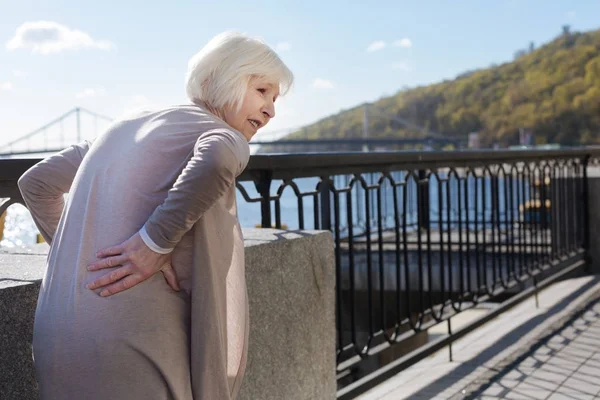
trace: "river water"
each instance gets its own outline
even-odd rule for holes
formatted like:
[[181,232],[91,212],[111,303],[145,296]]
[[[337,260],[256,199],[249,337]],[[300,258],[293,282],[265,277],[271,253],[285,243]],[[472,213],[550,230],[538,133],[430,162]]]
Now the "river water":
[[[490,181],[488,177],[476,184],[471,178],[461,185],[462,194],[459,201],[458,181],[452,179],[445,185],[439,185],[432,179],[429,186],[430,210],[432,219],[437,219],[442,210],[442,220],[446,220],[449,214],[454,222],[460,214],[462,220],[473,221],[476,216],[480,220],[490,221],[492,217],[492,194]],[[0,246],[9,247],[28,245],[35,243],[37,230],[28,211],[22,205],[13,205],[8,210],[5,224],[4,237],[0,242]],[[505,211],[512,211],[511,218],[517,218],[519,205],[530,199],[529,185],[519,180],[512,180],[511,184],[506,185],[503,179],[498,179],[498,186],[497,204],[499,215],[505,215]],[[282,191],[279,203],[282,223],[288,229],[300,229],[298,198],[290,185]],[[309,193],[303,197],[302,208],[304,215],[304,229],[314,229],[314,196],[310,192],[314,193],[319,182],[319,178],[303,178],[294,180],[300,193]],[[256,227],[261,221],[260,203],[246,201],[238,189],[237,194],[239,219],[243,228]],[[416,185],[414,181],[410,181],[406,188],[406,196],[403,200],[402,191],[396,191],[399,209],[407,213],[407,224],[415,223],[417,218]],[[353,225],[364,225],[366,212],[364,189],[360,189],[360,184],[355,183],[351,197]],[[382,209],[386,222],[393,224],[393,190],[389,184],[384,184]],[[348,198],[343,194],[338,197],[340,202],[340,225],[347,225],[347,214]],[[376,227],[376,190],[370,190],[371,227]],[[244,182],[242,185],[251,199],[259,196],[252,183]],[[340,176],[335,178],[335,187],[344,188],[352,177]],[[282,182],[274,181],[271,188],[271,195],[276,196]],[[394,177],[400,181],[404,180],[405,172],[398,172]],[[275,207],[272,203],[271,212],[275,216]],[[463,193],[466,186],[468,191],[467,196]],[[367,184],[375,183],[365,179]],[[401,204],[406,200],[406,208]],[[512,201],[505,202],[505,196],[508,201],[512,197]],[[461,213],[457,213],[460,205]],[[515,198],[520,190],[521,194]],[[441,203],[439,196],[441,190]]]

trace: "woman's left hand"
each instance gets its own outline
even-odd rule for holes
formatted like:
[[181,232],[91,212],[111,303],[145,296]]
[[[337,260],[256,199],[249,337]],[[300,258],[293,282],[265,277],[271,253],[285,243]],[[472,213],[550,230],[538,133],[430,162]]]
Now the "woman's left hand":
[[180,290],[175,272],[171,264],[171,254],[159,254],[150,249],[143,241],[139,233],[137,233],[121,244],[101,251],[96,254],[99,260],[87,267],[90,272],[108,268],[120,267],[88,284],[87,288],[92,290],[102,288],[100,295],[106,297],[126,290],[140,283],[161,270],[170,287],[176,291]]

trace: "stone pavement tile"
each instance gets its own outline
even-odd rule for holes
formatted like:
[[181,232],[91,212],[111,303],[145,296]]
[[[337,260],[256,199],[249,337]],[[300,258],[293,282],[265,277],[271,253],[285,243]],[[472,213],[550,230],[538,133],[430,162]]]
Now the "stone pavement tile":
[[520,380],[515,380],[508,378],[505,376],[498,381],[494,383],[499,385],[503,387],[503,388],[510,389],[514,388],[518,385],[524,381]]
[[597,340],[585,344],[581,342],[574,341],[572,346],[568,347],[574,349],[581,351],[587,351],[587,355],[588,357],[592,355],[596,352],[597,352],[600,347],[600,336]]
[[534,353],[534,355],[539,356],[547,355],[551,355],[553,352],[554,351],[550,348],[546,346],[540,346]]
[[[524,399],[546,400],[553,392],[549,390],[541,389],[537,388],[529,389],[522,389],[516,388],[512,393],[518,396],[520,396],[516,398]],[[509,398],[508,396],[505,398]]]
[[592,312],[591,314],[589,310],[580,316],[578,320],[573,323],[573,326],[578,329],[585,330],[594,324],[594,323],[596,319],[593,313]]
[[525,359],[519,363],[519,367],[524,368],[538,368],[546,362],[551,358],[550,356],[546,356],[543,360],[537,359],[537,357],[530,356]]
[[558,352],[553,350],[549,349],[551,351],[546,354],[539,354],[536,352],[531,356],[527,358],[530,359],[537,361],[533,366],[538,366],[546,362],[551,358],[555,356]]
[[535,397],[532,393],[517,391],[519,390],[511,390],[510,392],[506,393],[506,395],[502,398],[512,400],[535,400],[539,399],[539,397]]
[[550,339],[550,342],[559,342],[565,344],[567,343],[567,340],[572,340],[577,337],[579,333],[580,333],[578,329],[572,326],[569,326],[564,329],[557,335]]
[[589,374],[583,371],[578,371],[578,372],[576,376],[577,378],[589,383],[593,385],[597,385],[600,381],[600,377]]
[[537,391],[542,392],[551,392],[556,390],[559,386],[558,384],[544,380],[535,378],[531,378],[523,382],[514,388],[513,391],[522,392],[533,392]]
[[552,369],[547,366],[545,366],[539,370],[541,374],[541,372],[547,372],[553,374],[555,374],[561,377],[557,377],[555,381],[557,384],[561,384],[574,375],[573,372],[563,371],[555,370],[557,369]]
[[589,327],[588,326],[587,332],[591,334],[600,334],[600,323],[597,323],[593,325]]
[[544,365],[550,365],[558,367],[566,371],[572,372],[577,370],[579,368],[580,364],[571,360],[563,358],[559,356],[555,356],[547,361]]
[[587,366],[591,368],[595,368],[599,370],[600,370],[600,360],[596,360],[593,358],[589,358],[584,364],[584,366]]
[[552,341],[548,341],[544,346],[550,349],[555,353],[565,348],[567,344],[566,342],[570,341],[570,339],[560,339]]
[[[558,355],[573,357],[574,360],[582,360],[584,361],[592,357],[596,347],[590,346],[568,346],[559,353]],[[600,341],[596,346],[600,346]]]
[[498,378],[513,380],[520,382],[524,381],[535,372],[538,368],[518,366],[510,371],[501,377],[496,374],[496,378],[492,379],[494,381]]
[[573,392],[557,391],[552,394],[547,400],[594,400],[594,396],[583,395],[580,393]]
[[556,356],[554,361],[559,363],[564,362],[568,362],[577,364],[577,366],[579,366],[585,363],[589,358],[589,353],[587,358],[580,355],[576,355],[568,353],[564,353],[562,352]]
[[593,333],[595,332],[590,332],[591,326],[588,326],[584,331],[577,339],[583,339],[597,342],[598,341],[598,337]]
[[585,337],[582,335],[575,339],[574,339],[572,343],[578,346],[587,347],[591,347],[598,346],[599,342],[598,338],[591,338]]
[[547,390],[553,390],[559,387],[560,382],[556,382],[551,380],[534,376],[528,376],[522,383],[516,387],[516,389],[529,388],[533,389],[537,388]]
[[564,388],[591,395],[596,395],[600,390],[600,381],[598,384],[594,384],[585,381],[576,377],[571,377],[561,384],[561,389]]
[[590,328],[592,327],[592,324],[582,316],[580,316],[578,320],[574,322],[573,326],[577,329],[578,333],[576,339],[585,336]]
[[588,307],[583,313],[578,320],[578,322],[582,322],[588,324],[588,325],[598,321],[598,309],[597,305],[593,305],[592,307]]
[[562,387],[557,390],[556,393],[558,393],[570,396],[575,399],[580,400],[594,399],[596,398],[594,394],[590,394],[580,390]]
[[483,391],[482,395],[495,396],[499,398],[501,398],[509,392],[511,391],[511,388],[508,388],[499,383],[493,383],[493,384],[484,391]]
[[547,343],[544,345],[552,350],[552,352],[547,356],[553,356],[562,351],[566,348],[566,345],[554,343]]
[[540,368],[532,373],[530,377],[533,378],[540,379],[545,381],[552,382],[557,385],[557,386],[568,378],[568,375],[555,371],[551,371],[544,368]]
[[578,360],[584,361],[590,358],[591,353],[590,351],[591,349],[593,353],[593,349],[588,348],[584,348],[577,346],[568,346],[559,352],[561,355],[566,356],[575,360],[580,361]]
[[600,340],[589,341],[591,340],[585,338],[581,339],[577,338],[579,339],[575,339],[565,348],[571,349],[584,350],[582,351],[589,350],[594,351],[600,343]]
[[[503,374],[502,379],[506,379],[519,381],[520,382],[524,380],[524,379],[529,375],[522,371],[517,368],[511,370],[504,375]],[[536,369],[531,368],[529,374],[533,373]]]
[[574,373],[572,377],[582,381],[583,382],[600,387],[600,380],[598,377],[588,373],[584,370],[582,370],[583,366],[581,368],[576,371],[576,373]]

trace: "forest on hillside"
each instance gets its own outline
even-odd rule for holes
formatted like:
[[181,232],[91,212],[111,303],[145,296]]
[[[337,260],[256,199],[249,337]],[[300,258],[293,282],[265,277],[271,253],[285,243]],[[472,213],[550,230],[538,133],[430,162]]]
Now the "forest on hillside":
[[[389,116],[395,116],[425,128],[429,132],[465,139],[471,132],[479,132],[482,145],[498,144],[504,146],[519,144],[519,128],[531,129],[538,140],[547,143],[559,143],[563,145],[590,144],[600,144],[600,30],[585,32],[571,32],[568,26],[564,26],[562,32],[552,41],[538,48],[532,43],[526,49],[516,51],[514,60],[504,64],[461,74],[456,79],[421,87],[401,91],[392,96],[381,99],[369,105],[370,109]],[[304,138],[362,138],[364,109],[363,104],[353,108],[325,118],[290,135],[285,139]],[[406,127],[390,118],[369,118],[369,137],[421,137],[424,133]]]

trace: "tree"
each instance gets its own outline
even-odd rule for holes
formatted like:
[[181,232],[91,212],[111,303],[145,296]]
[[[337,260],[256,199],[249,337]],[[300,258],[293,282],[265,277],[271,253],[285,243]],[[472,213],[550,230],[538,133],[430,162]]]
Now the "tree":
[[[527,49],[516,52],[514,61],[461,74],[456,79],[400,91],[393,96],[378,100],[372,105],[386,115],[399,117],[422,129],[409,128],[384,117],[369,118],[369,136],[423,137],[423,129],[466,140],[470,131],[479,131],[482,144],[498,143],[504,145],[518,142],[518,128],[527,125],[538,135],[544,135],[548,144],[557,141],[564,144],[587,143],[600,143],[600,30],[583,33],[571,33],[570,26],[564,25],[562,34],[551,42],[535,48],[535,44],[531,41]],[[362,132],[362,106],[341,113],[335,118],[328,117],[306,128],[310,138],[328,137],[355,137]],[[296,137],[304,137],[305,133],[299,130]]]

